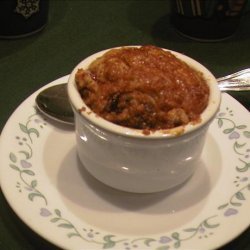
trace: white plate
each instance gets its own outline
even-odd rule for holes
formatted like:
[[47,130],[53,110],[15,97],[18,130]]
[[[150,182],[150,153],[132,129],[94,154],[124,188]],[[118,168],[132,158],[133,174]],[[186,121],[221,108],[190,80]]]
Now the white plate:
[[[71,249],[101,249],[105,248],[130,250],[135,249],[155,249],[159,250],[168,249],[213,249],[221,246],[238,236],[249,226],[250,196],[250,113],[235,100],[227,94],[223,94],[220,112],[210,127],[202,157],[201,165],[189,181],[179,188],[171,191],[154,194],[135,194],[123,192],[109,188],[88,175],[79,161],[76,154],[74,133],[70,127],[60,127],[46,120],[35,111],[34,102],[37,92],[23,102],[12,115],[6,125],[1,135],[0,160],[1,187],[10,205],[21,219],[31,228],[47,240],[62,248]],[[68,75],[49,84],[56,84],[67,81]]]

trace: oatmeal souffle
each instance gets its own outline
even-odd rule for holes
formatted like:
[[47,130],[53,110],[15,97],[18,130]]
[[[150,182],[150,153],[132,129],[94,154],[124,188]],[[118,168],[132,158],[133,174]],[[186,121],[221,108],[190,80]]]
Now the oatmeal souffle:
[[191,67],[187,64],[176,57],[173,53],[154,46],[142,46],[140,47],[124,47],[110,50],[100,57],[91,63],[87,69],[78,69],[75,79],[79,92],[86,105],[96,114],[113,123],[123,126],[138,129],[148,130],[169,129],[183,125],[192,122],[198,122],[201,114],[208,104],[209,94],[209,88],[202,74]]

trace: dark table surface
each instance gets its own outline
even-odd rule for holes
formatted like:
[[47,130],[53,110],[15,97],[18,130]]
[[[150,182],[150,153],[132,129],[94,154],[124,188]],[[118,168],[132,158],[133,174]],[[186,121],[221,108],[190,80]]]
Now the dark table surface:
[[[181,52],[199,61],[203,64],[218,77],[250,67],[250,12],[246,13],[243,17],[241,25],[236,34],[226,41],[213,43],[200,43],[179,36],[171,26],[169,21],[170,2],[166,0],[158,1],[114,1],[56,0],[50,1],[49,20],[44,30],[36,35],[14,40],[0,40],[0,109],[1,113],[0,120],[0,131],[3,128],[8,118],[18,105],[38,88],[62,76],[69,74],[73,67],[85,57],[97,51],[112,47],[124,45],[151,44]],[[6,250],[19,249],[31,250],[36,249],[58,249],[47,242],[22,223],[9,206],[1,191],[0,193],[0,249]],[[220,250],[229,250],[234,249],[245,250],[250,249],[250,228]],[[250,111],[250,94],[246,92],[230,93]]]

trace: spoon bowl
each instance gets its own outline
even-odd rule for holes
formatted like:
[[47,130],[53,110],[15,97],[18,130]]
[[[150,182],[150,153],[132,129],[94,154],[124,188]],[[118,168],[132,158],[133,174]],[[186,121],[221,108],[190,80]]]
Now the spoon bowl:
[[73,111],[70,105],[67,92],[67,83],[62,83],[64,84],[60,84],[49,87],[39,93],[36,98],[36,105],[39,111],[49,117],[49,118],[65,124],[74,124],[74,116]]

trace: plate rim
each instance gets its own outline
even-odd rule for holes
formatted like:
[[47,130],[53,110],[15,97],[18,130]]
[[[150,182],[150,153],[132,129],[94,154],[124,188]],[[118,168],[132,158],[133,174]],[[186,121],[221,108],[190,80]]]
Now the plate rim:
[[[36,91],[24,100],[15,110],[11,115],[7,121],[1,133],[0,146],[0,153],[1,155],[2,145],[1,147],[3,139],[4,140],[6,132],[9,128],[10,127],[12,122],[15,118],[16,113],[24,104],[24,102],[28,102],[28,100],[32,99],[32,96],[34,96],[39,92],[50,85],[55,85],[66,81],[69,76],[70,75],[66,75],[66,76],[61,77],[45,85]],[[46,240],[49,241],[57,246],[64,247],[64,245],[62,245],[58,244],[58,242],[50,238],[49,240],[45,235],[37,230],[31,222],[27,224],[27,220],[25,220],[22,214],[22,212],[18,211],[8,195],[5,187],[2,186],[3,167],[0,167],[0,182],[1,188],[5,198],[10,206],[16,214],[23,222],[24,223],[29,226],[29,228],[36,232],[39,235]],[[231,99],[231,101],[236,102],[239,108],[240,107],[242,111],[243,112],[248,112],[248,110],[232,97],[228,94],[224,93],[222,95],[222,99],[226,97],[227,98]],[[237,237],[249,227],[249,222],[248,225],[246,225],[239,230],[238,234],[231,238],[227,241],[222,244],[216,246],[215,248],[220,247],[224,245]],[[106,246],[112,248],[112,243],[114,248],[115,244],[111,237],[107,237],[105,243],[106,241]],[[150,241],[144,244],[147,244],[150,246]],[[249,117],[248,115],[248,120],[250,120]],[[165,238],[166,242],[167,238]]]

